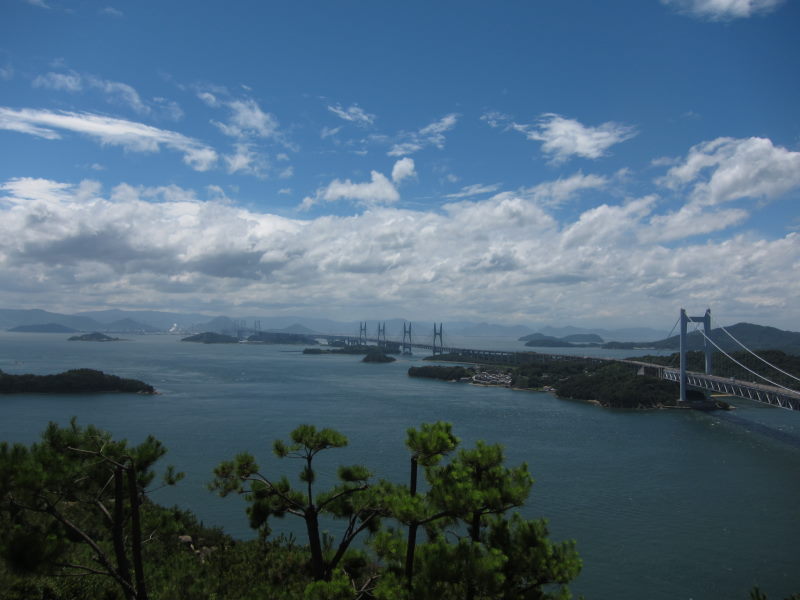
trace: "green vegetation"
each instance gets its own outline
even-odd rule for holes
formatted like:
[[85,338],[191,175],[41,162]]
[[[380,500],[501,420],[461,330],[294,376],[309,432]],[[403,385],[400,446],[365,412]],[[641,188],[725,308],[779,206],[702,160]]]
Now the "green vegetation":
[[77,336],[71,336],[67,341],[90,341],[101,342],[116,341],[120,341],[120,338],[114,338],[99,332],[92,332],[94,333],[85,334]]
[[[792,388],[796,387],[797,381],[793,378],[768,367],[758,358],[747,352],[742,351],[727,353],[742,365],[758,373],[762,374],[777,384]],[[732,363],[727,357],[716,351],[712,357],[712,373],[724,377],[731,377],[743,381],[754,381],[766,384],[744,368]],[[800,355],[789,354],[779,350],[761,350],[755,353],[760,357],[787,373],[800,373]],[[638,357],[634,360],[678,368],[679,364],[679,353],[674,353],[668,356],[648,356]],[[705,354],[701,351],[689,351],[687,355],[687,371],[705,372]]]
[[[449,600],[570,598],[566,585],[582,567],[572,542],[552,543],[544,520],[528,521],[511,512],[526,500],[533,481],[525,464],[507,467],[502,447],[479,442],[474,448],[460,449],[449,424],[438,422],[407,430],[411,466],[408,486],[377,480],[363,465],[339,466],[336,483],[328,490],[318,491],[317,455],[347,446],[347,438],[337,431],[302,425],[291,432],[289,441],[276,440],[272,450],[279,459],[299,460],[298,485],[269,468],[262,471],[252,455],[243,453],[217,467],[211,487],[221,495],[243,494],[250,523],[260,534],[254,541],[236,541],[218,530],[202,527],[189,512],[157,506],[146,497],[155,480],[155,466],[167,450],[152,436],[137,446],[111,439],[110,434],[91,426],[82,429],[74,420],[65,429],[51,423],[39,442],[31,446],[0,444],[0,586],[4,600],[74,600],[90,598],[109,600],[185,599],[198,600],[277,598],[288,600]],[[303,521],[307,537],[301,545],[290,538],[270,538],[270,520],[289,516]],[[322,516],[343,522],[338,540],[320,530]],[[164,472],[164,483],[173,485],[182,477],[170,467]],[[428,483],[422,492],[417,485],[420,473]]]
[[[592,359],[564,357],[554,358],[532,354],[526,357],[531,361],[525,364],[504,367],[505,374],[510,380],[510,386],[517,389],[544,390],[555,391],[558,397],[598,402],[601,406],[619,408],[658,408],[675,405],[679,392],[675,383],[644,375],[638,375],[634,366]],[[457,366],[426,366],[422,367],[410,367],[409,376],[428,377],[449,380],[456,380],[472,377],[476,370]],[[500,375],[496,367],[493,372]]]
[[362,362],[371,363],[385,363],[397,361],[394,357],[389,356],[381,349],[376,347],[372,347],[366,355],[362,360]]
[[628,364],[612,363],[566,378],[555,385],[556,394],[562,398],[593,400],[606,407],[623,408],[655,408],[676,405],[679,391],[675,383],[653,377],[637,375]]
[[[447,465],[439,465],[443,457],[456,449],[458,442],[447,423],[435,423],[408,430],[407,445],[412,454],[409,487],[383,481],[373,482],[371,473],[362,465],[338,467],[338,483],[328,491],[317,492],[314,460],[320,452],[345,446],[348,440],[336,431],[304,425],[292,431],[289,444],[278,439],[272,446],[276,457],[300,459],[299,486],[295,488],[285,476],[279,478],[260,472],[253,456],[245,452],[219,465],[211,487],[223,496],[234,492],[246,495],[250,524],[266,538],[269,518],[297,517],[304,522],[308,539],[308,564],[305,598],[446,599],[485,599],[569,598],[565,585],[579,573],[580,565],[573,543],[554,544],[548,540],[545,521],[528,521],[507,512],[523,504],[533,483],[525,464],[512,468],[506,467],[502,447],[479,442],[474,449],[460,450]],[[322,515],[343,520],[346,526],[338,541],[320,534],[319,520]],[[420,494],[417,488],[418,470],[421,465],[428,484],[428,491]],[[356,536],[367,535],[366,550],[352,547]],[[444,535],[446,530],[465,530],[468,536],[457,539]],[[423,526],[428,541],[418,544],[417,530]],[[392,522],[408,528],[408,537]]]
[[180,341],[187,342],[196,342],[208,344],[233,343],[237,343],[240,341],[236,337],[210,332],[205,332],[184,338]]
[[414,377],[419,377],[439,379],[447,381],[457,381],[463,378],[468,378],[475,374],[474,370],[459,366],[443,366],[437,365],[433,366],[410,367],[408,371],[408,375]]
[[91,369],[76,369],[53,375],[11,374],[0,371],[0,393],[6,394],[21,393],[74,393],[117,392],[155,394],[155,389],[150,385],[135,379],[122,378]]
[[[776,328],[747,323],[739,323],[726,328],[727,333],[720,328],[711,329],[710,336],[715,344],[729,353],[738,352],[742,349],[728,334],[733,336],[751,350],[777,350],[800,357],[800,333],[781,330]],[[608,342],[603,348],[631,349],[636,348],[650,348],[664,350],[680,349],[680,337],[676,335],[662,340],[646,342]],[[700,331],[690,331],[687,336],[688,350],[701,350],[704,346],[705,340]]]

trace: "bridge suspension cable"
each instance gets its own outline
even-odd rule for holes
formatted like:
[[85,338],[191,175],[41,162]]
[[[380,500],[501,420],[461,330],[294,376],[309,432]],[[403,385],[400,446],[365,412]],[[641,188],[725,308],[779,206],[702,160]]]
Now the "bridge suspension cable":
[[697,325],[695,327],[695,331],[699,332],[703,337],[721,353],[733,362],[754,376],[765,381],[771,385],[782,389],[788,391],[796,393],[800,393],[792,389],[775,382],[766,377],[765,377],[746,366],[731,356],[702,331],[701,331]]
[[800,381],[800,377],[798,377],[779,368],[768,361],[754,352],[737,339],[731,333],[727,331],[724,326],[718,325],[719,328],[723,331],[735,342],[746,351],[767,365],[781,373],[797,381]]

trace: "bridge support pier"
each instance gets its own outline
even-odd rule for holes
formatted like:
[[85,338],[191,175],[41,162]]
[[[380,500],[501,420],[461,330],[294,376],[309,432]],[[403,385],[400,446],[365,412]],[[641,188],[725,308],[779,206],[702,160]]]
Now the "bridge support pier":
[[404,322],[403,327],[402,355],[412,355],[411,328],[411,323],[405,324]]
[[432,348],[433,355],[437,355],[437,346],[436,342],[438,337],[439,342],[438,351],[439,355],[443,353],[443,324],[441,323],[439,324],[438,331],[435,323],[434,322],[433,345],[433,350]]
[[704,331],[705,373],[710,376],[712,369],[712,347],[710,342],[711,324],[711,314],[710,309],[707,309],[703,317],[691,317],[687,315],[685,310],[681,307],[680,314],[680,375],[679,379],[680,389],[680,393],[679,402],[686,402],[687,373],[686,372],[686,353],[688,349],[687,332],[687,326],[689,322],[703,323]]

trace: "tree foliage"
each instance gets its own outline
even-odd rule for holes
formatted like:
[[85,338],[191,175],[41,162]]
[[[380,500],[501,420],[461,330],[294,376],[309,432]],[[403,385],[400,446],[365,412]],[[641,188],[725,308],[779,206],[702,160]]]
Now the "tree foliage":
[[[569,598],[566,584],[579,573],[580,565],[573,543],[551,543],[545,521],[525,519],[512,511],[526,500],[533,481],[525,464],[508,467],[501,446],[478,442],[473,448],[462,448],[449,423],[431,423],[407,430],[410,471],[407,485],[376,481],[363,465],[339,466],[334,486],[319,491],[318,454],[347,446],[347,438],[335,430],[303,425],[292,431],[288,440],[275,440],[272,450],[278,459],[297,461],[296,479],[260,469],[253,456],[245,452],[217,466],[211,488],[223,496],[236,492],[246,497],[248,518],[261,535],[247,542],[233,540],[221,531],[203,527],[189,512],[154,505],[145,495],[155,476],[154,466],[166,449],[152,437],[135,447],[91,426],[82,429],[73,421],[65,429],[51,423],[37,445],[0,445],[0,583],[9,599],[74,600],[89,598],[137,600],[159,598],[202,600],[272,598],[291,600],[448,600]],[[303,520],[308,538],[299,544],[293,538],[271,537],[269,522],[289,515]],[[323,516],[341,522],[338,539],[321,530]],[[171,484],[179,478],[168,468],[165,479]],[[359,535],[367,535],[366,544],[355,545]]]
[[[32,572],[57,569],[107,576],[117,584],[127,599],[147,599],[142,549],[141,507],[146,489],[155,476],[153,466],[167,451],[152,435],[138,446],[129,446],[126,441],[114,441],[109,433],[91,426],[82,429],[73,419],[68,427],[62,428],[51,422],[42,436],[42,441],[29,447],[0,443],[0,499],[4,522],[1,548],[7,561],[15,570]],[[69,562],[65,558],[72,543],[87,546],[91,551],[91,561]],[[169,467],[165,476],[166,483],[173,484],[182,476]]]

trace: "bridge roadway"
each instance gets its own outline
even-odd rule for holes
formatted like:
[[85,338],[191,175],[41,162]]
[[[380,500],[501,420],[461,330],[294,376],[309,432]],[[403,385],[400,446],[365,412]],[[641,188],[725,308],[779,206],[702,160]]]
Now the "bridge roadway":
[[[411,343],[412,348],[424,349],[434,351],[438,354],[457,354],[471,360],[492,362],[512,365],[529,363],[533,360],[563,360],[579,358],[600,362],[620,362],[634,366],[643,374],[648,372],[662,379],[679,383],[680,373],[678,369],[641,361],[595,357],[527,352],[469,349],[463,348],[435,346],[431,344]],[[696,372],[687,372],[687,385],[707,391],[748,399],[786,409],[800,410],[800,392],[778,387]],[[367,342],[378,344],[380,340],[368,337]],[[392,346],[396,344],[402,346],[399,342],[391,341]]]

